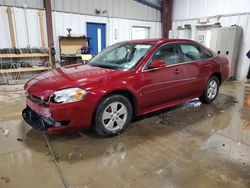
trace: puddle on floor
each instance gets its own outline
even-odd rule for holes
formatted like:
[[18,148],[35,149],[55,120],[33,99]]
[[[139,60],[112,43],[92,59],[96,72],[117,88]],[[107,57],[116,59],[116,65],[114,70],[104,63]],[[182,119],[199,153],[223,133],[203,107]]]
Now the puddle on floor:
[[[57,159],[67,182],[71,188],[104,187],[182,187],[206,187],[221,188],[240,187],[245,188],[250,187],[250,168],[249,159],[250,131],[248,127],[250,119],[249,99],[250,89],[243,84],[235,82],[224,84],[216,101],[209,105],[202,104],[196,99],[190,102],[139,118],[131,124],[125,133],[113,138],[98,138],[93,132],[79,132],[68,134],[48,135]],[[24,97],[20,95],[16,96],[9,95],[9,98],[16,98],[16,103],[10,102],[8,107],[8,98],[0,101],[0,110],[5,109],[0,119],[0,126],[4,130],[9,130],[9,135],[5,136],[0,129],[0,178],[0,187],[31,187],[35,185],[39,187],[62,187],[62,184],[42,134],[35,130],[29,128],[20,117],[21,110],[25,105]],[[10,182],[6,184],[6,178],[10,178]],[[3,91],[7,93],[7,89]]]

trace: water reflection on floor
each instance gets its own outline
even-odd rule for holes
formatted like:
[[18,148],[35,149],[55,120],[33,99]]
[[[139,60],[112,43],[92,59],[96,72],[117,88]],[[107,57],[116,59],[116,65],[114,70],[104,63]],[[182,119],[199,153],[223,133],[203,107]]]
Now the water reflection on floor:
[[[50,135],[49,139],[60,167],[69,186],[73,188],[102,187],[172,187],[176,188],[191,187],[250,187],[250,86],[236,82],[224,84],[216,101],[209,105],[202,104],[196,99],[188,103],[176,106],[166,110],[138,118],[132,123],[124,134],[113,138],[100,139],[90,132],[80,132],[58,135]],[[11,96],[6,95],[6,89],[4,100],[0,99],[0,108],[4,115],[0,119],[0,126],[4,130],[9,129],[9,136],[4,136],[0,129],[0,178],[0,187],[34,187],[34,183],[38,187],[63,187],[63,185],[42,133],[29,128],[22,120],[19,114],[25,104],[21,89],[15,88]],[[14,106],[10,98],[15,98]],[[11,180],[7,183],[6,177]]]

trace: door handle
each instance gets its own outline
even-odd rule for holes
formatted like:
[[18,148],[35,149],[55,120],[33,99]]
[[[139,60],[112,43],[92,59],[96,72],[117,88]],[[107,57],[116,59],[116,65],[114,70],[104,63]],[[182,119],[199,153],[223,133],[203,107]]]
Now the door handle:
[[210,66],[210,64],[205,64],[204,67],[206,68]]
[[181,72],[180,69],[176,69],[174,72],[175,74],[179,74]]

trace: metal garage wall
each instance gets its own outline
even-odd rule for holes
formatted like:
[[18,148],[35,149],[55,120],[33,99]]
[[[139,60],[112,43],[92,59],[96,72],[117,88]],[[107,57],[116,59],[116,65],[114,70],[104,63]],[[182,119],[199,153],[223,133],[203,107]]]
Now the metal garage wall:
[[0,19],[1,17],[0,22],[0,48],[2,48],[11,47],[11,43],[9,33],[9,28],[8,19],[7,17],[6,8],[2,7],[0,7]]
[[58,52],[58,42],[59,44],[58,37],[60,35],[67,35],[67,28],[72,28],[72,34],[86,34],[86,23],[89,22],[101,23],[105,23],[107,28],[107,36],[106,40],[108,46],[120,41],[127,40],[131,40],[132,36],[131,37],[132,31],[132,26],[146,27],[150,28],[150,38],[161,38],[161,22],[154,22],[134,20],[117,18],[101,17],[87,15],[75,14],[59,12],[53,12],[54,35],[56,45],[56,49]]
[[7,6],[23,7],[30,8],[35,8],[40,9],[44,8],[44,1],[42,0],[0,0],[0,5]]
[[52,9],[56,11],[59,11],[75,13],[79,13],[91,15],[95,15],[95,9],[100,9],[107,10],[109,17],[122,18],[135,19],[153,21],[160,21],[160,11],[142,4],[137,2],[133,0],[84,0],[86,1],[80,0],[53,0],[52,3]]
[[[109,16],[116,18],[122,18],[142,20],[153,21],[160,21],[161,17],[160,11],[132,0],[51,0],[52,4],[52,10],[63,12],[67,12],[74,13],[89,15],[96,15],[95,10],[98,9],[107,10]],[[7,6],[24,7],[38,9],[44,9],[44,4],[43,0],[0,0],[0,5]]]
[[243,36],[242,46],[240,51],[239,60],[239,65],[237,71],[237,78],[240,80],[245,80],[247,73],[250,60],[246,57],[246,53],[250,50],[250,43],[247,41],[250,41],[250,11],[249,13],[250,1],[248,0],[240,0],[236,1],[232,0],[206,0],[202,1],[194,0],[175,0],[174,3],[173,25],[172,28],[176,30],[178,26],[184,26],[184,24],[191,24],[192,28],[192,39],[195,40],[197,30],[195,26],[198,24],[198,18],[206,16],[210,17],[210,24],[217,22],[216,16],[220,15],[219,21],[223,27],[230,26],[236,24],[242,26],[244,31]]
[[[30,46],[35,47],[41,47],[40,26],[38,14],[38,10],[32,9],[16,8],[12,8],[13,14],[13,18],[14,28],[16,39],[16,44],[18,48],[26,47],[30,45]],[[1,6],[0,7],[0,48],[11,48],[11,42],[10,38],[9,29],[8,19],[6,11],[7,11],[7,7]],[[46,29],[46,21],[44,16],[44,26]]]
[[[86,23],[89,22],[106,23],[107,27],[107,45],[110,45],[116,42],[124,40],[130,40],[131,38],[132,26],[137,26],[146,27],[150,28],[150,38],[161,38],[161,23],[153,21],[143,21],[137,20],[116,18],[104,17],[93,16],[80,14],[76,14],[56,11],[57,12],[53,12],[54,36],[55,40],[55,44],[57,52],[57,59],[59,54],[58,43],[58,36],[67,34],[66,28],[72,28],[72,34],[86,34]],[[14,8],[13,9],[14,27],[16,39],[17,46],[18,48],[25,47],[29,45],[33,47],[41,47],[40,26],[38,14],[38,10],[34,9]],[[4,48],[11,47],[10,35],[9,34],[8,19],[6,11],[7,7],[0,6],[0,48]],[[44,27],[46,30],[46,21],[44,16]]]
[[188,19],[207,16],[222,15],[236,13],[249,12],[250,8],[250,1],[248,0],[197,0],[174,0],[173,11],[173,20],[179,20]]

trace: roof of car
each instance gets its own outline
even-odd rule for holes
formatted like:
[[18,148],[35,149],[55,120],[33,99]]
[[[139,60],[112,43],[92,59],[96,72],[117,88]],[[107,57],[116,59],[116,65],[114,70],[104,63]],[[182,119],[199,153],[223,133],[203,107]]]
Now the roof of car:
[[150,44],[162,43],[181,42],[194,42],[196,41],[185,39],[171,39],[164,38],[160,39],[150,39],[136,40],[124,41],[129,43],[132,42],[130,43],[135,43]]

